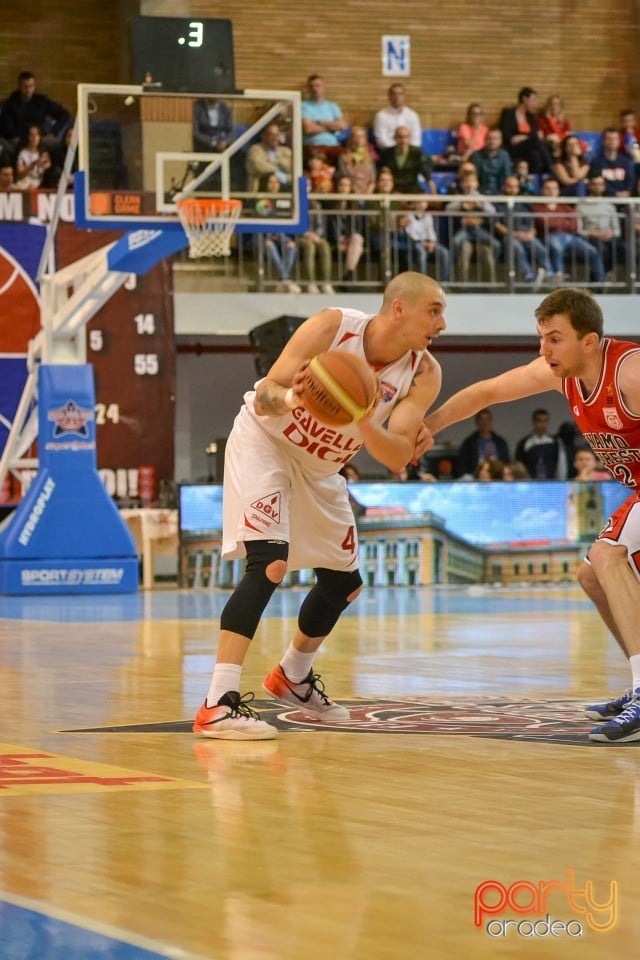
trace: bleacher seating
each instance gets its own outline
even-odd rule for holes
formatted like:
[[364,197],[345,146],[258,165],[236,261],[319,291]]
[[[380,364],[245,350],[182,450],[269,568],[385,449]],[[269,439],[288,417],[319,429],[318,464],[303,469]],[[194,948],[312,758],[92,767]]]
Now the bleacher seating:
[[591,159],[599,150],[601,141],[601,131],[576,131],[575,133],[583,143],[587,144],[588,148],[587,159]]
[[423,152],[435,157],[445,157],[449,148],[453,147],[454,151],[457,145],[455,130],[437,128],[435,129],[423,129],[422,134],[422,148]]

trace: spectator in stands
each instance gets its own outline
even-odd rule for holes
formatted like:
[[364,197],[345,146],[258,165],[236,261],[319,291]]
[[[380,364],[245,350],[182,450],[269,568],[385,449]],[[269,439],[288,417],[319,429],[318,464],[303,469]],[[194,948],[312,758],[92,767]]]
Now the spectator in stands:
[[274,174],[282,186],[291,187],[292,165],[292,149],[282,141],[282,131],[277,122],[270,122],[262,132],[260,142],[252,145],[248,150],[246,160],[248,179],[248,191],[257,193],[260,179],[270,174]]
[[8,149],[14,160],[21,144],[27,143],[29,133],[29,128],[34,125],[38,126],[46,137],[44,145],[48,148],[61,139],[66,129],[71,123],[70,113],[65,107],[43,94],[37,92],[36,78],[31,71],[22,71],[17,78],[17,89],[13,91],[3,104],[0,113],[0,146]]
[[362,214],[358,215],[359,206],[357,201],[346,199],[347,195],[353,192],[352,180],[347,176],[338,178],[335,189],[337,193],[344,195],[345,199],[337,201],[335,207],[336,213],[328,221],[330,243],[337,252],[339,257],[343,257],[343,276],[350,282],[355,282],[357,278],[357,268],[364,250],[364,235],[365,231],[364,218]]
[[530,479],[530,476],[525,466],[517,460],[504,464],[502,479],[505,481],[525,481]]
[[[537,237],[531,204],[516,200],[511,206],[512,216],[508,216],[508,204],[500,201],[495,205],[498,216],[494,224],[495,233],[502,243],[505,262],[509,265],[512,250],[513,264],[524,281],[534,285],[536,289],[542,284],[546,276],[551,273],[551,266],[546,248]],[[501,190],[506,196],[515,197],[520,196],[520,185],[517,176],[512,174],[507,176]]]
[[372,193],[375,187],[376,173],[376,166],[374,154],[368,140],[367,132],[364,126],[354,125],[349,134],[345,147],[344,152],[339,155],[337,166],[337,174],[339,178],[346,177],[350,179],[354,193],[361,194]]
[[[321,292],[327,295],[333,295],[335,291],[331,283],[332,269],[332,252],[328,237],[328,230],[327,217],[319,200],[313,198],[309,205],[309,229],[300,237],[301,256],[304,269],[308,281],[307,292],[311,294],[317,294]],[[333,182],[330,180],[326,180],[319,192],[333,192]]]
[[581,142],[576,135],[570,134],[564,138],[561,144],[560,155],[553,163],[553,174],[560,184],[561,196],[585,196],[587,192],[587,182],[590,170],[590,165],[585,157]]
[[457,136],[457,152],[461,162],[469,160],[474,152],[482,150],[485,145],[489,128],[486,123],[484,111],[480,103],[475,102],[468,105],[465,122],[458,127]]
[[611,480],[613,475],[598,461],[592,450],[588,447],[584,447],[576,450],[573,461],[574,470],[572,479],[579,482],[587,482],[605,480]]
[[589,264],[591,280],[596,283],[602,283],[605,278],[604,266],[597,249],[583,238],[577,235],[578,224],[574,209],[571,205],[558,202],[560,194],[560,185],[556,179],[550,177],[542,184],[542,195],[548,198],[547,202],[533,205],[537,232],[548,251],[552,270],[556,283],[562,283],[565,278],[564,274],[565,260],[570,258],[572,269],[579,260],[586,260]]
[[563,455],[564,451],[557,437],[550,435],[549,430],[550,415],[546,409],[538,408],[532,412],[532,431],[517,442],[515,454],[515,459],[523,464],[533,479],[565,479],[567,473]]
[[567,478],[572,479],[575,475],[575,469],[573,465],[575,454],[578,449],[586,446],[586,442],[573,420],[567,420],[560,423],[556,436],[563,449],[563,453],[564,461],[567,465]]
[[416,468],[411,463],[395,473],[389,469],[386,479],[390,482],[398,482],[403,483],[415,481],[418,477]]
[[423,458],[419,461],[417,469],[418,479],[423,482],[451,482],[453,479],[453,460],[445,457],[437,461],[433,471],[429,469],[429,462],[427,458]]
[[192,127],[193,152],[216,153],[223,152],[231,142],[233,131],[233,118],[231,109],[223,99],[215,98],[202,98],[195,101],[193,110]]
[[3,163],[0,166],[0,192],[11,192],[19,189],[15,183],[14,168],[10,163]]
[[536,116],[538,105],[538,95],[532,87],[524,87],[519,91],[517,104],[513,107],[504,108],[501,114],[499,126],[502,132],[504,146],[514,162],[520,159],[527,159],[531,173],[538,174],[549,172],[551,165],[550,153],[542,135],[538,129]]
[[555,154],[560,145],[572,130],[571,124],[564,112],[564,104],[561,97],[557,94],[552,94],[547,99],[542,111],[537,118],[537,127],[548,145],[552,154]]
[[457,468],[458,476],[470,479],[480,461],[499,460],[504,463],[509,461],[508,445],[505,439],[493,431],[493,417],[490,409],[482,409],[475,414],[476,430],[467,436],[461,443],[457,457]]
[[521,159],[515,162],[513,172],[517,176],[519,183],[519,192],[523,195],[535,195],[538,191],[538,177],[533,175],[529,171],[529,166],[527,160]]
[[491,283],[495,283],[495,262],[501,251],[501,244],[494,235],[492,219],[496,212],[494,205],[485,199],[478,191],[478,179],[475,170],[464,175],[461,183],[462,193],[459,198],[450,202],[446,207],[449,213],[460,212],[461,216],[453,218],[449,229],[453,231],[452,248],[457,276],[465,283],[469,281],[470,265],[474,258]]
[[396,143],[395,138],[396,129],[400,126],[407,128],[409,132],[409,142],[412,146],[422,148],[422,131],[420,119],[417,113],[406,104],[406,88],[402,83],[394,82],[388,89],[389,105],[380,109],[375,115],[373,133],[375,143],[379,151],[393,148]]
[[412,269],[424,274],[428,273],[428,262],[430,258],[435,264],[435,269],[430,275],[437,279],[440,283],[447,283],[450,278],[450,257],[448,249],[440,243],[433,216],[428,211],[428,201],[421,199],[410,205],[410,209],[400,220],[400,225],[404,230],[407,239],[408,259],[408,269]]
[[335,173],[335,166],[329,164],[325,150],[318,148],[311,148],[307,166],[306,175],[310,185],[311,192],[322,192],[327,193],[332,191]]
[[588,200],[577,204],[575,210],[578,223],[578,234],[597,249],[602,259],[607,273],[611,272],[619,265],[623,266],[625,262],[625,247],[622,235],[620,214],[612,201],[605,198],[606,184],[602,175],[594,175],[588,181]]
[[22,190],[36,189],[41,186],[45,172],[51,168],[51,156],[42,146],[42,131],[39,125],[34,124],[29,127],[27,142],[19,151],[16,163],[16,180],[18,188]]
[[[222,98],[213,97],[211,98],[198,98],[193,105],[192,128],[192,144],[194,152],[199,152],[211,154],[224,152],[232,140],[233,132],[233,121],[232,110]],[[219,190],[221,183],[221,172],[218,168],[202,184],[203,189]],[[230,170],[234,183],[239,172],[243,189],[244,184],[244,170],[237,171],[237,165],[240,161],[240,154],[231,159]],[[200,161],[192,169],[197,177],[207,168],[207,161]]]
[[467,174],[477,174],[475,166],[470,160],[468,160],[460,163],[460,164],[453,180],[448,185],[446,191],[447,195],[457,195],[462,193],[462,181]]
[[[275,292],[301,293],[301,288],[291,277],[298,255],[298,249],[294,235],[282,232],[265,235],[265,249],[267,257],[279,280]],[[275,172],[264,175],[258,183],[258,188],[257,192],[270,194],[275,197],[281,191],[282,185],[280,180]]]
[[[73,127],[68,127],[64,134],[62,142],[50,150],[51,162],[51,167],[45,171],[42,183],[42,187],[49,189],[54,189],[58,187],[59,182],[64,166],[68,150],[70,146],[73,134]],[[73,188],[74,175],[78,170],[78,154],[76,150],[71,166],[67,182],[67,191]]]
[[395,146],[381,151],[378,166],[379,170],[385,168],[390,170],[394,178],[396,191],[400,193],[417,193],[425,191],[434,194],[438,192],[432,177],[433,163],[431,157],[424,153],[420,147],[412,146],[410,142],[410,133],[408,127],[400,126],[395,131]]
[[[387,273],[384,257],[389,255],[391,250],[397,247],[396,233],[399,227],[399,216],[403,205],[400,201],[389,198],[397,192],[393,174],[390,169],[382,167],[378,172],[374,195],[381,195],[382,200],[375,201],[375,213],[369,217],[368,221],[370,229],[372,253],[380,260],[381,272],[384,280]],[[387,237],[387,228],[389,232]]]
[[305,147],[323,147],[327,156],[331,160],[338,155],[341,145],[340,134],[347,129],[347,123],[338,104],[326,99],[325,94],[326,88],[324,79],[316,73],[307,78],[307,98],[303,99],[301,107],[303,139]]
[[[395,179],[391,170],[386,167],[381,167],[378,171],[374,193],[377,194],[384,194],[388,195],[400,192],[396,188]],[[395,206],[399,209],[399,201]]]
[[473,474],[474,479],[481,482],[489,482],[499,480],[503,480],[505,464],[500,459],[486,459],[479,462]]
[[508,152],[502,148],[502,134],[499,128],[492,128],[487,134],[485,146],[471,155],[471,161],[476,168],[480,192],[486,194],[499,194],[506,177],[511,173],[512,163]]
[[634,172],[634,161],[625,153],[621,152],[620,132],[615,128],[610,126],[603,131],[601,151],[592,158],[591,165],[591,175],[602,175],[605,179],[607,196],[627,197],[631,195],[635,181]]
[[640,164],[640,128],[637,123],[635,111],[628,109],[624,109],[620,111],[620,142],[622,150],[634,161],[634,164]]

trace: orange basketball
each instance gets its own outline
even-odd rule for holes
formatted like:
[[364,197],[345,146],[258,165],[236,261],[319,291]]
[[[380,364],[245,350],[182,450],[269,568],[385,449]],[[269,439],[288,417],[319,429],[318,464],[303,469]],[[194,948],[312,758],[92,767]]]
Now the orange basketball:
[[378,395],[378,384],[374,372],[364,359],[352,354],[338,350],[324,351],[312,358],[309,364],[304,382],[304,407],[321,422],[334,426],[342,426],[359,422],[367,415],[375,403]]

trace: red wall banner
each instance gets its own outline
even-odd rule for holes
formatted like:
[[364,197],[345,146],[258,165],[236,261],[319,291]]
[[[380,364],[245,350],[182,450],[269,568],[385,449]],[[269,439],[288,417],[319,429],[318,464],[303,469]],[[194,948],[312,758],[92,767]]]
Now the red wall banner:
[[[162,481],[172,481],[174,473],[175,360],[171,263],[165,259],[143,276],[131,275],[124,285],[109,299],[87,325],[87,359],[94,367],[96,386],[96,422],[98,466],[108,490],[121,505],[149,504],[157,501]],[[28,342],[40,329],[40,310],[35,276],[44,237],[44,227],[51,210],[52,195],[41,192],[26,195],[0,194],[0,355],[25,355]],[[63,218],[56,235],[56,268],[66,267],[120,237],[121,233],[77,229],[72,222],[72,194],[64,197]],[[0,436],[1,447],[7,435]]]

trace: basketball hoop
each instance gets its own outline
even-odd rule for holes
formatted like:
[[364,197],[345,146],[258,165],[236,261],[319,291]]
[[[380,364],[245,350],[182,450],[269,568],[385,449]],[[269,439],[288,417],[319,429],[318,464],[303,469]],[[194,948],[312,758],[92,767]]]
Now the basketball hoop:
[[176,202],[179,219],[189,240],[189,257],[196,258],[211,256],[226,257],[230,255],[230,241],[243,204],[239,199],[199,198],[188,197]]

